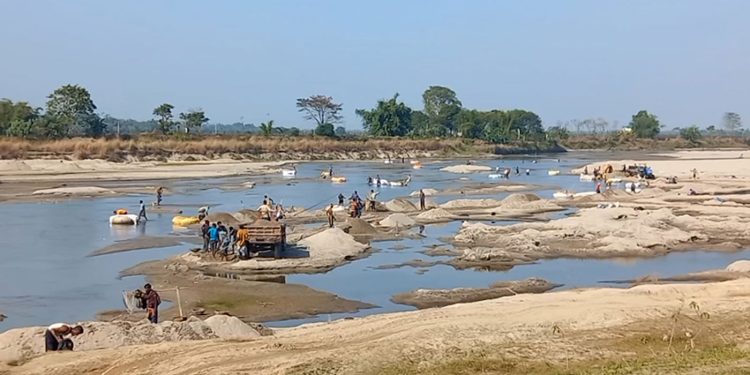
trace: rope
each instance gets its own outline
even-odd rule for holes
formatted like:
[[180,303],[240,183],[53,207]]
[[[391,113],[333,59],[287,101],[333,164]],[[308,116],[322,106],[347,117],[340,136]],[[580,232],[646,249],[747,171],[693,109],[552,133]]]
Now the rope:
[[330,202],[332,200],[337,199],[338,195],[339,194],[336,194],[331,197],[325,199],[309,207],[303,209],[306,211],[308,211],[326,202]]

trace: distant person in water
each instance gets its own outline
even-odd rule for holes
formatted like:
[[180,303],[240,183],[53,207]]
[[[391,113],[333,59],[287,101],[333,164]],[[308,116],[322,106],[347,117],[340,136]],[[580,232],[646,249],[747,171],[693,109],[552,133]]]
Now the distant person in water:
[[141,220],[142,217],[144,221],[148,220],[146,216],[146,210],[144,202],[141,199],[139,202],[139,211],[137,219],[137,223],[138,222],[142,221]]
[[426,196],[423,190],[421,188],[419,192],[420,210],[424,211],[426,208]]
[[329,228],[332,228],[334,225],[335,218],[333,209],[335,205],[331,204],[326,208],[326,212],[325,210],[327,216]]
[[159,207],[162,201],[163,189],[163,187],[158,187],[156,191],[156,199],[157,197],[156,204]]

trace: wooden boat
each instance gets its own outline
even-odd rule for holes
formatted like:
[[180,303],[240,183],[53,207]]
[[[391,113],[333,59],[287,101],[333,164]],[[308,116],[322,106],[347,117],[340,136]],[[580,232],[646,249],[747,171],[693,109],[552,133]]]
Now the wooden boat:
[[282,169],[282,176],[285,177],[295,177],[297,172],[296,169]]
[[110,225],[137,225],[137,216],[129,214],[118,214],[110,216],[109,221]]
[[330,178],[331,182],[336,183],[345,183],[347,180],[347,178],[343,176],[335,176]]
[[551,176],[555,176],[560,174],[560,171],[558,170],[548,170],[548,175]]

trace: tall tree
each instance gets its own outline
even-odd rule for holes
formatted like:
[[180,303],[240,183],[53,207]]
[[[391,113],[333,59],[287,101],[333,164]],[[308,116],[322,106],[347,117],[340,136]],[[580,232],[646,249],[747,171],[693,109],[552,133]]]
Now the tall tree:
[[64,85],[56,90],[48,96],[47,107],[47,115],[60,123],[56,132],[61,136],[67,135],[71,132],[95,136],[101,135],[105,129],[105,125],[95,113],[96,107],[87,89],[78,85]]
[[633,133],[639,138],[655,138],[658,134],[660,130],[660,124],[657,118],[653,115],[644,110],[640,110],[636,115],[632,116],[632,119],[630,123],[630,127]]
[[174,106],[168,103],[164,103],[157,107],[153,111],[153,115],[157,117],[158,129],[162,134],[168,134],[172,131],[174,126],[173,115],[172,111],[174,108]]
[[182,120],[186,130],[186,132],[200,131],[203,125],[209,121],[209,118],[206,117],[204,112],[200,110],[191,110],[186,113],[180,113],[179,117]]
[[274,122],[273,120],[269,120],[269,121],[265,123],[261,123],[260,128],[261,132],[264,136],[268,137],[272,135],[274,130]]
[[687,128],[681,129],[679,132],[681,137],[686,140],[690,143],[694,145],[698,144],[701,138],[702,138],[702,134],[698,126],[694,125]]
[[310,120],[314,120],[318,127],[325,124],[332,124],[340,122],[343,118],[340,113],[342,109],[343,104],[337,103],[334,102],[332,97],[323,95],[314,95],[307,98],[298,98],[296,104],[298,111],[305,114],[304,118]]
[[740,115],[736,113],[732,112],[726,112],[723,117],[723,126],[728,132],[733,133],[741,129],[742,127],[742,123]]
[[410,120],[412,128],[411,135],[420,137],[429,136],[429,120],[426,114],[422,111],[414,110],[416,111],[412,111]]
[[455,134],[457,129],[457,117],[460,112],[462,104],[454,91],[446,87],[438,86],[431,86],[423,93],[424,111],[429,120],[429,135],[434,135],[438,136],[448,134]]
[[16,123],[16,128],[20,127],[24,127],[26,123],[31,124],[39,115],[40,109],[31,107],[27,102],[15,102],[15,103],[8,99],[0,99],[0,135],[8,133],[9,130],[12,124]]
[[370,135],[377,136],[402,136],[406,135],[411,131],[412,127],[411,123],[412,109],[397,100],[399,96],[397,92],[391,99],[378,101],[376,107],[370,110],[359,109],[355,111],[362,119],[364,128]]

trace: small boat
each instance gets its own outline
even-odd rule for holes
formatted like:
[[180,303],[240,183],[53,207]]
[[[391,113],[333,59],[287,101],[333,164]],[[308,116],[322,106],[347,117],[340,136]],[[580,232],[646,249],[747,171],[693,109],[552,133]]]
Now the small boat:
[[415,169],[420,169],[422,168],[422,164],[420,163],[415,163],[417,164],[413,164],[412,168]]
[[560,171],[558,170],[548,170],[548,175],[551,176],[555,176],[560,174]]
[[410,164],[414,165],[419,164],[420,164],[422,163],[418,160],[410,160]]
[[345,183],[347,180],[347,178],[343,176],[335,176],[330,178],[331,182],[336,183]]
[[138,217],[136,215],[128,214],[118,214],[110,216],[109,221],[110,225],[136,225]]
[[489,173],[488,178],[493,179],[500,179],[504,177],[502,174],[490,174]]
[[580,174],[580,181],[594,181],[594,175],[582,174]]
[[282,169],[282,176],[285,177],[295,177],[297,172],[296,169]]
[[559,191],[552,194],[555,199],[569,199],[574,197],[574,194],[567,192],[563,191]]
[[588,191],[586,192],[581,192],[573,194],[573,197],[576,198],[590,196],[598,194],[594,191]]
[[391,164],[393,163],[391,159],[387,159],[383,160],[384,164]]
[[322,171],[320,174],[321,177],[325,178],[330,176],[330,175],[329,171],[325,170],[327,171]]

